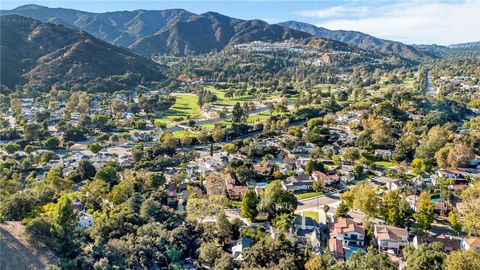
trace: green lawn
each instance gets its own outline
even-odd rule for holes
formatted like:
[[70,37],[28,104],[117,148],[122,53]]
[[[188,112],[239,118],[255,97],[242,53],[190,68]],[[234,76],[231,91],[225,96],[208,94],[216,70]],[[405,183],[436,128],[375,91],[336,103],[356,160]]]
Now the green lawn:
[[301,199],[306,199],[321,195],[323,194],[322,192],[308,191],[307,192],[297,193],[296,192],[296,196],[297,196]]
[[[309,217],[317,221],[319,220],[319,213],[316,211],[305,211],[303,212],[305,217]],[[300,216],[301,214],[301,212],[296,212],[294,213]]]
[[386,168],[395,166],[395,163],[390,161],[375,161],[374,164],[378,166],[381,166]]
[[197,103],[199,98],[193,94],[175,94],[176,100],[175,104],[165,113],[160,116],[156,121],[166,122],[176,117],[198,116],[200,113],[200,109]]
[[259,121],[261,122],[265,121],[270,118],[270,113],[268,112],[263,112],[261,113],[249,115],[247,122],[252,123]]
[[195,133],[185,130],[177,130],[179,131],[174,131],[172,134],[177,138],[181,138],[187,135],[189,135],[191,137],[195,137]]

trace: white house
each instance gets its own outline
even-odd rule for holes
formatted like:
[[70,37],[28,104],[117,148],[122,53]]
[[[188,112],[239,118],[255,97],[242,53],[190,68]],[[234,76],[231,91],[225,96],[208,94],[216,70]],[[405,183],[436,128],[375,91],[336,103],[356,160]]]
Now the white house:
[[378,159],[383,159],[387,160],[391,159],[392,153],[392,151],[391,150],[381,149],[376,149],[374,152],[375,157]]
[[84,208],[81,202],[77,198],[73,200],[73,207],[79,214],[79,220],[77,224],[77,228],[86,227],[86,228],[90,227],[93,223],[93,216],[90,214],[86,213]]
[[240,260],[242,259],[242,255],[245,249],[250,248],[254,243],[255,242],[251,239],[247,237],[241,237],[232,248],[232,253],[234,260]]

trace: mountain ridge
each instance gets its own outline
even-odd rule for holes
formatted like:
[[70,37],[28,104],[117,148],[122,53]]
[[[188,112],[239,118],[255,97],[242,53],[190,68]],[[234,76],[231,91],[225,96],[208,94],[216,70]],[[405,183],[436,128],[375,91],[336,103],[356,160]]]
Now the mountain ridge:
[[306,23],[294,21],[279,22],[279,24],[290,28],[309,33],[316,37],[332,39],[338,41],[344,42],[358,47],[362,49],[371,50],[388,54],[395,54],[407,59],[414,60],[427,56],[431,56],[426,52],[418,50],[413,45],[407,45],[397,41],[386,40],[367,34],[358,31],[340,30],[331,30]]
[[254,41],[267,41],[271,42],[289,39],[298,39],[311,37],[310,34],[274,24],[269,24],[261,20],[243,20],[230,17],[214,12],[208,12],[196,16],[187,21],[179,21],[168,26],[156,34],[152,36],[141,39],[135,43],[128,47],[138,53],[146,56],[150,56],[156,54],[169,53],[177,55],[198,54],[208,53],[214,50],[220,50],[226,47],[226,46]]
[[119,47],[98,39],[84,31],[67,28],[60,25],[49,23],[43,23],[34,19],[17,15],[1,15],[0,20],[1,33],[0,46],[2,50],[1,63],[2,84],[12,88],[17,85],[30,84],[36,84],[48,87],[55,84],[60,85],[91,88],[91,90],[103,90],[113,88],[124,88],[137,84],[143,79],[148,81],[161,80],[165,77],[160,71],[161,66],[132,52],[125,48]]

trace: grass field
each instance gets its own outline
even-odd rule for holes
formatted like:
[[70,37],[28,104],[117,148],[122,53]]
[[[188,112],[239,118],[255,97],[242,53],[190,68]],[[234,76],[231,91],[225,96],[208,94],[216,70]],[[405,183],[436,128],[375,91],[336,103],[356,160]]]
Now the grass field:
[[270,113],[268,112],[263,112],[261,113],[249,115],[247,122],[252,123],[257,122],[261,122],[265,121],[270,118]]
[[294,194],[297,196],[301,199],[306,199],[321,195],[324,193],[320,192],[308,191],[306,192],[298,193]]
[[176,100],[175,104],[165,113],[155,120],[166,123],[167,121],[177,117],[198,116],[200,113],[200,109],[197,103],[198,99],[196,95],[192,94],[175,94]]
[[386,168],[395,166],[395,163],[388,161],[375,161],[374,164],[378,166],[381,166]]

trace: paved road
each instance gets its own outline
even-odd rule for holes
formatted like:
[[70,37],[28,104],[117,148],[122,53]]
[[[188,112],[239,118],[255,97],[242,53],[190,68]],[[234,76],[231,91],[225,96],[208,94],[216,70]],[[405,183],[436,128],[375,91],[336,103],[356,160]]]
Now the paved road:
[[428,96],[436,96],[437,93],[436,92],[432,87],[432,78],[431,71],[429,70],[426,75],[425,78],[425,94]]

